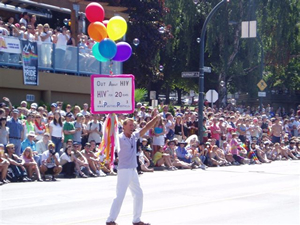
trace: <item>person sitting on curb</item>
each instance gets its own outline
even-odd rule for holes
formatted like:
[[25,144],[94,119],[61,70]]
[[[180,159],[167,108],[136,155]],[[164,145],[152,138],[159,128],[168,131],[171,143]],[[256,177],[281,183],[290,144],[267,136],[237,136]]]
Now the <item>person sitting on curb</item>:
[[24,161],[24,167],[26,168],[29,178],[32,179],[33,172],[34,173],[35,173],[37,177],[37,181],[42,182],[41,175],[39,169],[39,167],[37,163],[34,159],[34,157],[32,149],[28,146],[29,147],[26,147],[22,154],[22,157]]
[[56,180],[55,176],[59,174],[62,170],[62,168],[59,161],[60,161],[59,155],[58,152],[55,152],[55,144],[53,143],[49,143],[48,146],[48,150],[43,153],[42,156],[42,163],[40,167],[41,175],[42,173],[42,178],[45,182],[45,179],[46,181],[45,174],[49,174],[52,175],[52,181],[56,181]]
[[76,142],[73,143],[75,158],[75,164],[76,170],[81,178],[85,178],[89,177],[81,170],[81,167],[84,167],[84,169],[88,175],[89,174],[92,177],[96,177],[97,175],[92,172],[89,166],[88,160],[86,158],[82,153],[80,150],[81,150],[81,144],[80,144]]
[[24,165],[24,160],[15,154],[15,145],[13,144],[8,144],[6,147],[6,151],[5,156],[6,158],[9,162],[10,163],[9,168],[10,168],[12,172],[8,177],[8,179],[12,182],[26,182],[31,181],[31,179],[27,177],[27,173],[25,168]]
[[4,157],[4,145],[2,144],[0,144],[0,171],[1,175],[0,180],[0,185],[6,184],[10,182],[6,179],[7,175],[8,168],[10,164],[8,160]]

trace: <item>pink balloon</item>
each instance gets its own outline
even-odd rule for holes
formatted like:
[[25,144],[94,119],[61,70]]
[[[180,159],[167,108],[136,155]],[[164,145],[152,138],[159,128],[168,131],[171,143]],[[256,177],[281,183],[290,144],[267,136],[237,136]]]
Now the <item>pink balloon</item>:
[[104,18],[105,14],[104,8],[98,3],[94,2],[93,2],[89,4],[88,4],[85,10],[86,16],[88,20],[92,23],[93,22],[102,22]]

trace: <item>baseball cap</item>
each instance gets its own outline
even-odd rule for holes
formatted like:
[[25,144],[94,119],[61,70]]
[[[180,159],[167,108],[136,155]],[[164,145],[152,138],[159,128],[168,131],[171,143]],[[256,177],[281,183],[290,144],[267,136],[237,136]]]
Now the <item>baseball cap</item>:
[[55,107],[56,109],[57,105],[56,103],[52,103],[51,106],[51,107]]
[[37,103],[32,103],[31,106],[31,108],[37,109],[37,105],[38,107]]
[[72,117],[74,115],[70,112],[69,111],[66,115],[66,117]]
[[15,109],[11,112],[15,113],[19,113],[19,110],[17,109]]

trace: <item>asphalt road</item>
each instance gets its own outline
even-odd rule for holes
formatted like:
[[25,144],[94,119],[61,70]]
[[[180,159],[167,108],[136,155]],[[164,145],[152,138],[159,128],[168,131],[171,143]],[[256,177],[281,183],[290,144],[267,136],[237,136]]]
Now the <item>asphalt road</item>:
[[[143,221],[149,222],[153,225],[219,224],[300,224],[300,161],[278,161],[270,164],[237,166],[214,168],[210,168],[206,171],[196,170],[162,171],[141,175],[140,180],[144,193],[144,200]],[[0,224],[58,224],[62,225],[83,224],[105,224],[115,192],[116,177],[104,177],[102,178],[74,179],[60,179],[56,182],[8,184],[0,187]],[[131,225],[133,204],[130,191],[128,191],[117,221],[120,225]]]

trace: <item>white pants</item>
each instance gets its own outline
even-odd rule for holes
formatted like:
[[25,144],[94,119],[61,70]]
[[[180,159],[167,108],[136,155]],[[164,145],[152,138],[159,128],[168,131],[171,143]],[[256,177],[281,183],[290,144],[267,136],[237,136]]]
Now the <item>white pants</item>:
[[110,214],[107,220],[107,222],[116,221],[122,205],[128,186],[132,194],[134,200],[133,205],[133,223],[137,223],[141,221],[141,217],[143,204],[143,194],[142,190],[140,186],[139,180],[136,168],[133,168],[129,169],[119,169],[118,172],[117,180],[116,197],[113,202],[111,207]]

